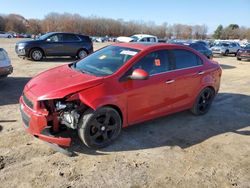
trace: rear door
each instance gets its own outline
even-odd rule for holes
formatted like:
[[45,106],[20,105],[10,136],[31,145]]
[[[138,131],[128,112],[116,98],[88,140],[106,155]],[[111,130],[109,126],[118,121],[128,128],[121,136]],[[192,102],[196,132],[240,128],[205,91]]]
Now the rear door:
[[193,100],[196,96],[196,95],[200,88],[202,82],[202,78],[206,75],[205,66],[204,68],[203,61],[200,59],[201,58],[191,51],[184,49],[174,49],[176,50],[171,50],[171,57],[175,63],[174,71],[175,73],[174,79],[175,87],[175,94],[174,98],[175,98],[173,106],[173,109],[177,111],[188,108],[189,108],[191,104],[192,106]]
[[64,55],[73,56],[75,56],[76,55],[78,50],[82,47],[80,45],[80,41],[79,37],[74,34],[63,34],[64,50]]

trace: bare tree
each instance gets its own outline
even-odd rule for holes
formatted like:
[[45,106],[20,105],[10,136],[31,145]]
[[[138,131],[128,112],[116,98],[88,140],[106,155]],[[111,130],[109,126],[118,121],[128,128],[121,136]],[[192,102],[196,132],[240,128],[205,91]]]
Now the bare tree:
[[3,31],[5,28],[5,21],[4,17],[0,16],[0,31]]
[[[0,15],[0,30],[9,31],[13,31],[21,33],[28,32],[32,34],[44,33],[48,32],[55,31],[71,32],[80,33],[92,36],[129,36],[135,34],[142,33],[155,35],[161,38],[167,38],[190,39],[192,38],[197,39],[203,39],[207,38],[208,27],[205,24],[201,25],[194,25],[178,24],[169,25],[165,23],[158,25],[153,22],[146,22],[139,20],[125,21],[121,19],[113,19],[98,17],[90,16],[92,17],[84,17],[78,14],[73,14],[65,13],[61,14],[53,12],[45,16],[45,18],[41,20],[35,19],[26,20],[25,18],[19,15],[12,14],[8,15]],[[250,39],[250,29],[248,28],[240,27],[236,24],[230,24],[227,28],[220,27],[219,36],[217,32],[214,36],[223,38],[224,39],[246,38]]]

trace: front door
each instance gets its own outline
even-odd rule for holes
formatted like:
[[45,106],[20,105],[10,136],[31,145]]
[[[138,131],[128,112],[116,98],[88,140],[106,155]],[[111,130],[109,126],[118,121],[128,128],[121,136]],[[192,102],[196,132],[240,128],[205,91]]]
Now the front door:
[[65,50],[65,46],[63,40],[63,34],[55,34],[46,39],[46,41],[44,45],[43,43],[45,51],[45,52],[47,56],[55,56],[59,55],[57,56],[63,55]]
[[130,71],[140,68],[148,72],[150,76],[148,80],[129,80],[124,82],[124,87],[127,91],[127,99],[128,123],[131,124],[137,123],[143,121],[157,117],[171,111],[173,101],[174,93],[174,84],[172,84],[172,78],[173,74],[167,72],[171,71],[171,66],[168,59],[168,55],[167,50],[160,50],[151,53],[145,56],[140,60],[134,64]]

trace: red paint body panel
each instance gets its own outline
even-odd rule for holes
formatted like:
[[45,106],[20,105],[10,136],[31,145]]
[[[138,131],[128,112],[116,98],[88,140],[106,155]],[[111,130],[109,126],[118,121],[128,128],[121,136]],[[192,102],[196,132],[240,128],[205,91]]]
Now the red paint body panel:
[[[59,138],[46,136],[41,133],[48,125],[48,112],[40,106],[40,101],[46,100],[61,99],[67,96],[71,96],[66,100],[74,100],[79,98],[82,103],[93,109],[97,109],[107,105],[116,107],[121,112],[123,123],[123,127],[165,115],[191,108],[196,98],[201,90],[206,87],[213,87],[217,94],[220,86],[221,69],[218,63],[211,61],[194,50],[188,47],[178,45],[158,44],[148,45],[132,43],[122,43],[115,46],[129,47],[141,50],[138,54],[134,56],[124,65],[113,74],[105,77],[98,77],[82,73],[72,69],[67,65],[60,66],[42,73],[35,77],[25,86],[24,93],[34,104],[34,109],[30,109],[24,102],[21,96],[20,101],[23,112],[30,118],[29,127],[26,127],[27,131],[34,135],[39,136],[42,140],[64,146],[70,146],[70,138]],[[171,71],[150,76],[147,80],[134,80],[120,81],[120,78],[128,71],[131,66],[147,54],[154,51],[162,49],[186,49],[198,55],[203,61],[203,65],[185,69]]]
[[86,89],[97,85],[102,82],[102,77],[97,77],[72,70],[68,65],[64,65],[49,70],[42,73],[33,78],[25,87],[25,92],[30,94],[31,95],[33,100],[45,100],[58,98],[62,98],[66,95],[70,94],[72,91],[77,92],[77,91]]

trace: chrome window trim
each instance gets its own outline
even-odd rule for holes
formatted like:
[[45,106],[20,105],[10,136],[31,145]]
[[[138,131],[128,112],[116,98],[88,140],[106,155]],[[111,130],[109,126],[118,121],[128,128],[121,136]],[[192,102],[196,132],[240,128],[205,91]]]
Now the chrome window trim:
[[181,70],[191,69],[194,68],[204,66],[204,63],[203,65],[199,65],[185,68],[177,69],[172,70],[164,72],[152,74],[153,75],[149,75],[150,77],[156,75],[167,73],[173,72]]

